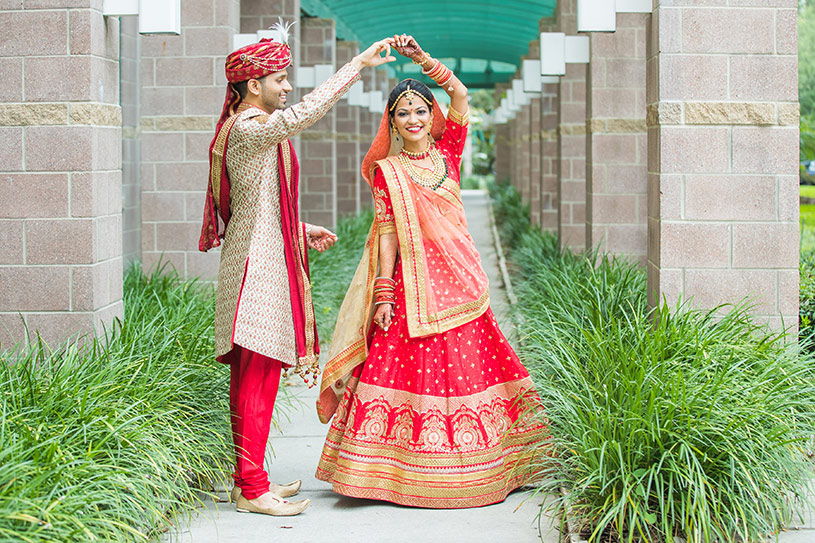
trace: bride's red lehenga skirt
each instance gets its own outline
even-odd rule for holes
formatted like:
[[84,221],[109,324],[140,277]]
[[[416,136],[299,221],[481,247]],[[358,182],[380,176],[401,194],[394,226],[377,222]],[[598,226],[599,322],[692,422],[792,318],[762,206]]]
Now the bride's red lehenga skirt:
[[356,369],[330,426],[316,474],[317,478],[332,483],[334,492],[348,496],[384,500],[404,505],[434,508],[476,507],[503,501],[511,491],[531,481],[529,465],[540,452],[547,434],[540,401],[528,373],[501,332],[490,308],[479,318],[439,335],[409,339],[404,308],[405,293],[401,280],[401,262],[396,261],[396,315],[387,333],[374,324],[367,361]]

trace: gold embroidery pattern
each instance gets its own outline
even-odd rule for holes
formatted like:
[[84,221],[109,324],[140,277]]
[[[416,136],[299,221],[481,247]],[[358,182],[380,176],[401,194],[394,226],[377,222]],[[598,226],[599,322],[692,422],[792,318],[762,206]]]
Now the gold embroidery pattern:
[[373,192],[374,196],[376,219],[380,226],[391,223],[395,221],[393,214],[387,212],[387,207],[385,203],[385,197],[387,196],[387,192],[380,188],[375,188]]
[[[317,478],[333,483],[336,490],[345,495],[387,500],[406,505],[429,507],[468,507],[488,504],[504,499],[509,492],[529,481],[528,466],[543,449],[548,435],[544,424],[533,416],[527,407],[536,405],[537,396],[533,391],[529,377],[490,388],[478,395],[456,398],[436,398],[359,383],[354,395],[346,394],[332,423],[317,471]],[[453,401],[453,405],[445,406],[447,400]],[[529,397],[529,406],[522,404]]]
[[467,127],[469,120],[469,111],[463,115],[451,107],[449,107],[447,118],[462,127]]
[[297,104],[274,113],[263,123],[253,120],[266,114],[253,106],[236,115],[226,150],[226,160],[231,183],[231,216],[222,247],[216,298],[215,333],[216,357],[225,354],[236,344],[291,365],[298,364],[280,218],[279,199],[280,182],[278,168],[277,144],[317,122],[360,76],[351,65],[346,65]]

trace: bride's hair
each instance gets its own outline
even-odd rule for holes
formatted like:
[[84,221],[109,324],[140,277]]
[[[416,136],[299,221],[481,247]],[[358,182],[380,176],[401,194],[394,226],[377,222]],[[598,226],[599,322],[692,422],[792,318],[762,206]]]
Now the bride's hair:
[[406,91],[409,85],[411,90],[423,96],[432,109],[433,99],[434,99],[432,93],[426,84],[416,79],[409,78],[401,81],[391,91],[388,99],[387,108],[388,112],[391,113],[394,105],[399,99],[402,94]]

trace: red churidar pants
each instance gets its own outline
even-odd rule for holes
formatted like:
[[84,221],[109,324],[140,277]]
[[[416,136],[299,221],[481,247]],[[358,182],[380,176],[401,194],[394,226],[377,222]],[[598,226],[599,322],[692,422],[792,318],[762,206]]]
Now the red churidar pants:
[[231,420],[236,459],[236,468],[233,476],[236,486],[240,487],[245,498],[254,499],[269,491],[268,475],[264,469],[264,458],[276,396],[278,392],[282,367],[281,362],[235,344],[231,351],[222,357],[221,361],[230,365],[231,372],[230,389],[230,400]]

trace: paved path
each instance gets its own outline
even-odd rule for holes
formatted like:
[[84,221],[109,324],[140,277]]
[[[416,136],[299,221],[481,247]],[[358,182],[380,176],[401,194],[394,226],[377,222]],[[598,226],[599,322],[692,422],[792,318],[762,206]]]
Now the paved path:
[[[382,502],[344,497],[331,492],[330,485],[313,478],[328,426],[319,423],[314,406],[318,390],[297,386],[291,389],[302,404],[295,407],[272,433],[267,469],[274,481],[284,483],[296,479],[303,479],[303,488],[299,497],[312,499],[312,504],[306,512],[296,517],[270,517],[254,514],[239,514],[229,502],[206,501],[200,513],[175,533],[167,534],[163,541],[207,543],[284,541],[288,543],[332,542],[399,543],[473,543],[488,542],[539,543],[541,539],[536,519],[543,497],[530,498],[530,494],[522,491],[513,492],[504,503],[473,509],[441,510],[410,508]],[[493,310],[503,330],[508,334],[507,309],[491,233],[486,191],[463,191],[469,226],[490,281]],[[550,519],[544,519],[544,542],[558,542],[557,531],[552,529]]]

